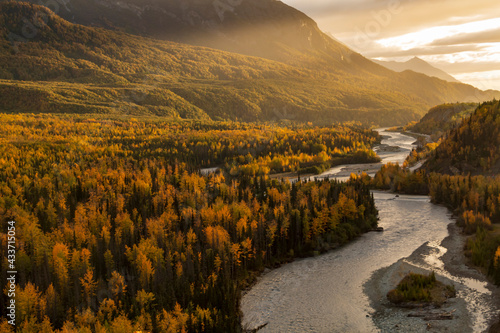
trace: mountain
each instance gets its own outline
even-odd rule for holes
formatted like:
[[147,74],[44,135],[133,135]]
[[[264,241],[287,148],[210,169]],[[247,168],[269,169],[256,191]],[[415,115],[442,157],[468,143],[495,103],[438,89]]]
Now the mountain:
[[443,135],[446,132],[460,125],[463,119],[463,118],[471,116],[470,115],[477,107],[477,103],[455,103],[451,104],[444,104],[436,106],[430,109],[428,113],[417,123],[406,127],[406,129],[415,132],[430,135],[437,139]]
[[[349,49],[322,33],[314,21],[301,12],[279,1],[271,0],[254,0],[250,1],[234,0],[74,0],[64,2],[54,10],[58,15],[72,23],[117,30],[133,34],[194,45],[204,46],[242,54],[287,62],[302,62],[311,56],[322,56],[334,62],[335,67],[342,66],[342,57],[352,53]],[[39,4],[39,0],[33,0],[32,3]]]
[[421,73],[431,77],[436,77],[449,82],[461,83],[459,81],[447,73],[431,65],[418,57],[415,57],[405,62],[388,61],[372,60],[376,63],[396,72],[402,72],[408,70],[413,71],[417,73]]
[[496,175],[500,174],[500,102],[496,100],[483,103],[477,107],[470,117],[463,120],[460,126],[452,130],[436,149],[432,155],[424,165],[423,168],[429,171],[452,174],[474,174]]
[[[337,73],[347,72],[391,76],[391,72],[358,54],[328,34],[322,32],[315,21],[300,11],[279,1],[273,0],[137,0],[73,0],[61,1],[61,5],[55,8],[58,15],[72,23],[117,30],[137,35],[218,49],[235,53],[260,57],[296,65],[305,66]],[[442,78],[436,74],[438,70],[418,58],[408,61],[408,66],[415,72]],[[28,0],[35,4],[40,4],[40,0]],[[449,77],[453,82],[459,82]]]
[[[199,119],[223,119],[245,121],[295,120],[322,123],[360,121],[366,124],[384,126],[407,123],[420,118],[431,106],[449,101],[500,97],[500,92],[485,93],[469,85],[450,83],[413,72],[394,73],[349,50],[320,32],[314,22],[295,10],[273,13],[278,18],[296,15],[305,22],[310,38],[300,37],[295,43],[285,38],[286,44],[279,44],[274,36],[275,47],[270,47],[269,52],[286,58],[286,50],[298,56],[280,61],[228,52],[215,49],[133,35],[120,31],[85,26],[68,22],[44,7],[15,1],[0,2],[0,111],[51,112],[140,114]],[[258,18],[258,7],[265,13],[261,15],[269,20],[268,10],[281,2],[258,0],[248,12]],[[72,13],[79,14],[99,12],[103,18],[108,12],[98,9]],[[136,14],[136,20],[148,27],[147,21]],[[112,7],[117,16],[125,19],[118,7]],[[123,7],[123,2],[100,2],[96,4],[119,4]],[[159,3],[179,5],[179,2],[157,1]],[[192,3],[205,4],[207,0],[200,0]],[[221,21],[222,30],[227,24],[225,19]],[[71,5],[84,4],[76,0]],[[253,20],[248,19],[248,25],[255,24]],[[134,10],[123,9],[126,14]],[[150,12],[144,9],[143,16]],[[64,13],[62,5],[58,11]],[[198,28],[194,24],[191,31]]]
[[[221,50],[269,59],[309,68],[341,74],[371,75],[393,77],[392,72],[355,52],[329,34],[322,32],[315,21],[302,12],[277,0],[128,0],[59,0],[57,5],[48,6],[58,15],[72,23],[121,31],[132,34],[193,45],[204,46]],[[408,63],[415,67],[433,67],[418,59],[412,59]],[[40,0],[25,0],[35,4],[42,4]]]

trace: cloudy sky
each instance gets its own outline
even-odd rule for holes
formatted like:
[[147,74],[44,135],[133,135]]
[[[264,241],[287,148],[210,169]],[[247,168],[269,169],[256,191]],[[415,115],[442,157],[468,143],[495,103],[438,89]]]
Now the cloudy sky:
[[388,60],[404,61],[417,56],[454,76],[460,81],[474,85],[482,89],[500,89],[500,0],[282,0],[286,3],[304,12],[317,21],[321,29],[367,57]]

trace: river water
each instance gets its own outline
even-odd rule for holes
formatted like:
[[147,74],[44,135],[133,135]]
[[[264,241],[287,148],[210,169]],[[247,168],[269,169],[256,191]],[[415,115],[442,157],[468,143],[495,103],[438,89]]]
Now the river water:
[[[318,175],[309,177],[309,180],[322,179],[322,178],[335,179],[342,181],[347,181],[350,177],[351,173],[359,174],[365,171],[368,175],[373,176],[379,171],[382,166],[387,163],[399,163],[401,166],[412,149],[416,147],[414,144],[415,138],[396,132],[388,132],[386,128],[382,128],[380,129],[376,129],[382,137],[382,141],[380,145],[376,146],[374,150],[381,159],[381,163],[353,164],[336,166]],[[291,181],[297,181],[294,177]]]
[[[418,196],[396,195],[384,192],[373,192],[380,218],[379,225],[384,228],[384,233],[367,233],[344,247],[316,257],[298,260],[266,273],[259,280],[242,298],[241,305],[243,315],[242,328],[253,329],[266,324],[259,332],[379,332],[372,319],[374,311],[367,296],[362,287],[374,272],[409,256],[426,242],[436,249],[426,260],[433,269],[444,271],[443,264],[436,253],[442,252],[441,242],[448,234],[448,225],[454,222],[446,208],[432,204],[427,196]],[[400,134],[381,131],[385,138],[381,144],[403,147],[400,151],[387,153],[383,158],[384,162],[393,161],[401,162],[411,149],[414,139]],[[472,318],[471,326],[478,327],[473,331],[481,331],[484,325],[485,318]],[[473,281],[469,281],[479,294],[492,294],[482,285],[475,287]]]

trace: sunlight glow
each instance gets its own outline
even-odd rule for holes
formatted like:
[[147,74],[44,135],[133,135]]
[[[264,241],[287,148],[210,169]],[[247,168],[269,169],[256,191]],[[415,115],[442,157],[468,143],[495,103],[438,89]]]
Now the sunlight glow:
[[494,71],[481,72],[477,72],[458,74],[454,75],[455,78],[462,82],[471,84],[481,89],[493,89],[500,90],[500,70],[492,70]]
[[394,37],[378,40],[377,43],[385,47],[397,47],[403,50],[407,50],[429,44],[437,40],[457,35],[468,33],[472,33],[496,29],[500,27],[500,18],[496,18],[492,19],[467,23],[458,25],[440,26],[426,29],[416,32]]
[[441,54],[425,56],[427,61],[436,62],[461,63],[473,62],[475,63],[482,62],[486,62],[493,63],[498,62],[500,68],[500,43],[485,43],[480,45],[479,43],[480,49],[476,51],[466,51],[447,54]]

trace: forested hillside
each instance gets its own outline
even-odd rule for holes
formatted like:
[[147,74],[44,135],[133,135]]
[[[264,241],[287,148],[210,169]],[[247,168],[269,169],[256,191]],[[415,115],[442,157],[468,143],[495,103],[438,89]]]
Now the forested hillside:
[[472,263],[481,269],[493,279],[496,284],[500,284],[500,239],[499,235],[500,225],[500,119],[499,102],[495,100],[480,104],[471,115],[463,120],[459,127],[451,131],[430,156],[423,169],[414,173],[395,165],[387,165],[380,171],[372,181],[373,185],[380,188],[390,189],[404,193],[410,193],[429,194],[434,202],[448,206],[458,218],[458,222],[463,228],[465,233],[470,235],[465,250]]
[[[473,98],[485,94],[469,85],[449,83],[410,72],[397,74],[364,60],[355,65],[326,70],[324,66],[302,66],[234,54],[211,49],[129,35],[125,33],[75,25],[63,20],[45,8],[17,2],[0,2],[0,93],[2,97],[1,111],[145,114],[176,118],[223,119],[250,121],[280,120],[311,121],[327,123],[358,120],[368,124],[386,125],[403,124],[415,119],[431,106],[450,100]],[[28,27],[34,28],[33,33],[25,37]]]
[[[331,39],[320,30],[315,22],[303,13],[279,1],[269,0],[185,0],[181,1],[173,0],[103,0],[99,1],[73,0],[57,6],[46,5],[59,15],[70,22],[87,26],[101,27],[117,31],[124,31],[132,34],[193,45],[204,46],[236,53],[260,57],[294,64],[317,66],[318,57],[323,59],[322,64],[330,63],[328,70],[336,68],[347,68],[351,65],[346,61],[342,61],[342,55],[347,57],[351,52],[347,47]],[[42,3],[33,0],[34,5]],[[359,67],[356,63],[352,68]]]
[[[69,332],[233,332],[239,329],[239,292],[262,270],[298,256],[318,253],[340,245],[377,225],[377,213],[369,189],[359,181],[341,184],[327,181],[292,184],[270,179],[263,173],[240,172],[234,177],[224,171],[202,176],[198,171],[199,166],[225,162],[232,166],[249,163],[248,152],[261,157],[270,156],[270,163],[283,163],[284,168],[292,158],[320,157],[335,155],[352,156],[370,146],[378,138],[373,132],[344,127],[290,129],[286,128],[223,122],[168,122],[148,119],[88,118],[83,116],[11,115],[0,115],[0,212],[2,249],[6,243],[8,221],[15,221],[17,255],[16,326],[20,332]],[[8,261],[5,256],[1,263],[1,289],[5,287]],[[0,326],[2,332],[12,331],[5,321]],[[0,303],[5,304],[7,295],[1,293]],[[5,318],[5,307],[0,307],[0,315]]]
[[420,121],[415,124],[405,127],[405,129],[415,132],[429,135],[434,139],[438,139],[447,132],[457,127],[461,124],[463,119],[469,117],[477,107],[477,103],[456,103],[454,104],[444,104],[433,107],[428,112]]
[[430,171],[451,174],[499,174],[500,170],[500,117],[499,102],[495,100],[494,101],[482,103],[476,109],[468,118],[465,118],[459,127],[451,131],[445,140],[438,146],[425,165],[424,168]]

